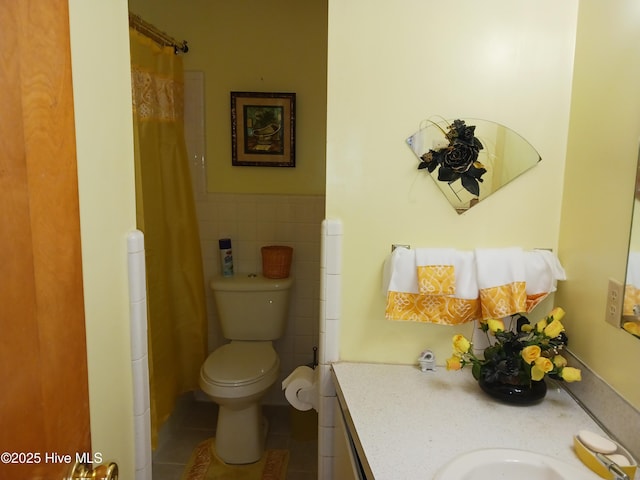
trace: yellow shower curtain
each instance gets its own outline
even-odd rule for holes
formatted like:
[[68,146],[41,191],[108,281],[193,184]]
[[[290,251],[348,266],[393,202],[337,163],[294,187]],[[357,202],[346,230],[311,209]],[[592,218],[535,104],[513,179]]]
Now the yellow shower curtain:
[[199,371],[207,352],[207,324],[201,250],[190,174],[184,137],[183,118],[183,75],[182,58],[174,53],[172,47],[161,47],[137,31],[130,29],[137,216],[137,226],[145,234],[148,317],[149,363],[152,443],[155,449],[158,429],[171,413],[180,394],[197,388]]

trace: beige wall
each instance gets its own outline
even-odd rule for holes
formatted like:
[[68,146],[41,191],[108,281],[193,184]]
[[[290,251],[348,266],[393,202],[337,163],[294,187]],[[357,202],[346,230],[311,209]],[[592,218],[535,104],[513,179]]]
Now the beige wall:
[[[422,349],[430,346],[441,363],[451,354],[451,337],[456,332],[471,333],[472,325],[461,328],[387,321],[384,317],[384,297],[380,289],[382,263],[394,243],[409,244],[413,247],[453,247],[465,249],[519,245],[525,248],[557,248],[570,101],[572,68],[578,1],[511,2],[507,0],[446,2],[417,0],[387,1],[386,0],[330,1],[328,50],[327,217],[341,219],[344,224],[343,276],[340,355],[342,359],[413,363]],[[463,117],[485,118],[507,125],[527,139],[543,157],[540,164],[463,215],[457,215],[425,172],[416,170],[418,161],[404,142],[426,118],[438,115],[448,118]],[[532,315],[543,316],[546,304]]]
[[[187,3],[176,0],[129,0],[130,9],[177,39],[188,39],[191,50],[185,57],[185,69],[205,71],[207,166],[209,191],[229,193],[322,194],[325,188],[326,70],[327,1],[272,0],[258,3],[252,0],[235,0],[231,2],[216,0],[195,0]],[[296,168],[236,167],[231,166],[230,91],[295,92],[297,97],[296,126]]]
[[571,119],[568,144],[560,236],[560,253],[569,277],[559,291],[558,300],[570,313],[572,322],[568,325],[571,350],[638,409],[640,406],[640,387],[634,367],[640,360],[640,341],[604,322],[608,278],[624,282],[630,220],[632,212],[640,120],[640,9],[635,0],[616,0],[605,4],[596,0],[581,0],[580,6]]
[[134,478],[133,393],[132,389],[126,237],[135,227],[135,204],[130,84],[130,71],[126,1],[69,0],[76,129],[83,267],[92,444],[93,451],[102,453],[105,462],[118,461],[121,478]]

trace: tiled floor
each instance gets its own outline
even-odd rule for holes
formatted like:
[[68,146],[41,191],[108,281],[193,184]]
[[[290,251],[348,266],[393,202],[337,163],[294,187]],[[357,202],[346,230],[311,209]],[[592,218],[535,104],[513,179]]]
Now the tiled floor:
[[[202,441],[215,436],[215,429],[217,414],[217,407],[214,403],[196,400],[189,394],[181,399],[172,416],[162,428],[159,437],[158,446],[153,455],[153,480],[179,480],[194,448]],[[263,412],[269,423],[269,431],[267,439],[267,448],[289,449],[290,453],[286,480],[315,480],[317,476],[317,431],[314,424],[317,418],[312,412],[298,412],[289,406],[263,406]]]

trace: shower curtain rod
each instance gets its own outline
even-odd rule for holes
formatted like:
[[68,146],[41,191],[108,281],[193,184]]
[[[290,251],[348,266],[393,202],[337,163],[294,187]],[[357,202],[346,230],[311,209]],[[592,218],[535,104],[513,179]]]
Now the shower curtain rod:
[[180,43],[172,37],[161,31],[151,24],[145,21],[139,16],[129,12],[129,25],[136,30],[162,46],[170,46],[174,48],[174,52],[175,54],[188,52],[189,48],[185,39]]

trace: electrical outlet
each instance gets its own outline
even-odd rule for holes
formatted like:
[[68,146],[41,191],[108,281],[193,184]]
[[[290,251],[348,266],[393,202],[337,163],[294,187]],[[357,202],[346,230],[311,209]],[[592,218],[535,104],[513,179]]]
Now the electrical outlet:
[[620,328],[623,305],[623,285],[619,282],[613,279],[609,279],[606,307],[605,320],[609,323],[617,328]]

